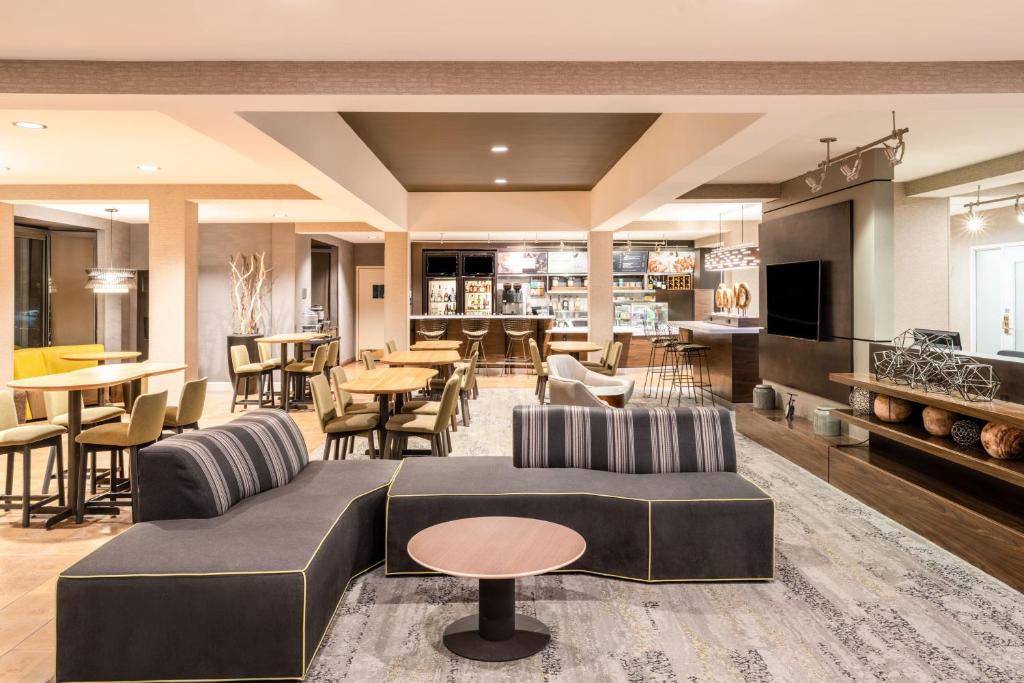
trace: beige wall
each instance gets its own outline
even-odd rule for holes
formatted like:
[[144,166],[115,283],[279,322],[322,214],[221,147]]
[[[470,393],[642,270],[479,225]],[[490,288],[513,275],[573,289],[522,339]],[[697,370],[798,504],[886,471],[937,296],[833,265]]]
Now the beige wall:
[[411,259],[409,233],[390,232],[385,234],[385,261],[384,265],[385,301],[385,318],[382,322],[386,339],[392,339],[396,341],[399,349],[407,349],[409,336],[410,292],[410,263]]
[[[84,287],[87,280],[86,269],[97,265],[97,233],[51,230],[50,237],[51,263],[52,267],[51,276],[55,290],[51,295],[52,323],[51,337],[54,345],[61,345],[93,343],[99,340],[110,350],[121,350],[121,320],[122,298],[127,295],[96,295]],[[109,307],[106,327],[100,329],[101,334],[97,336],[97,309],[104,306]],[[103,230],[104,241],[108,231]]]
[[950,235],[949,202],[946,198],[928,198],[906,197],[904,183],[894,183],[893,279],[894,313],[894,329],[896,333],[915,327],[934,329],[950,329],[950,292],[959,290],[950,288]]
[[[612,284],[613,233],[609,231],[600,232],[595,231],[588,233],[588,338],[592,343],[602,344],[613,336],[614,310]],[[600,353],[593,353],[590,358],[595,359],[600,358]]]

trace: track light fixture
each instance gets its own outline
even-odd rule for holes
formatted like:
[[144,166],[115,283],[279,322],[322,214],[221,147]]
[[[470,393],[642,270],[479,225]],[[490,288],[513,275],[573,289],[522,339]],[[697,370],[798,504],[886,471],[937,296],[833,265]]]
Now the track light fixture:
[[830,157],[830,144],[837,141],[835,137],[826,137],[819,140],[826,145],[826,158],[818,164],[817,170],[806,173],[805,180],[812,193],[818,193],[823,187],[830,167],[837,164],[847,183],[856,181],[859,177],[862,166],[863,153],[872,149],[881,148],[889,164],[894,167],[902,163],[906,149],[905,135],[909,132],[909,128],[896,128],[895,110],[892,114],[892,130],[888,135],[858,147],[834,158]]
[[981,207],[992,204],[1008,202],[1012,200],[1016,217],[1019,223],[1024,224],[1024,195],[1020,194],[993,198],[982,200],[980,196],[980,186],[977,187],[975,201],[966,203],[965,225],[970,232],[976,232],[984,228],[986,221]]

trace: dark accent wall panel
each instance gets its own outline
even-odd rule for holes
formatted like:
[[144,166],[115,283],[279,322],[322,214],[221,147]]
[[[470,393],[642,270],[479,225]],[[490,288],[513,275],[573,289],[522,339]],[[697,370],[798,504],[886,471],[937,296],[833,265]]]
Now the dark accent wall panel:
[[[829,382],[828,375],[832,372],[851,372],[853,366],[852,341],[831,337],[853,337],[853,294],[852,201],[846,201],[821,208],[773,219],[769,212],[759,227],[759,239],[762,264],[759,274],[760,292],[767,294],[765,265],[798,261],[822,260],[822,341],[817,342],[761,333],[759,359],[762,378],[837,401],[846,402],[848,388]],[[761,325],[766,326],[766,295],[759,296]]]

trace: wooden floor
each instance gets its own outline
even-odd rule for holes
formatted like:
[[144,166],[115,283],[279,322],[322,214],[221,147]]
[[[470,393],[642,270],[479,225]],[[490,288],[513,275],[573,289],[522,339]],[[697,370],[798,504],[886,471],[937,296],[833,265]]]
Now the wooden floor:
[[[26,529],[20,527],[20,511],[0,511],[0,683],[28,682],[39,683],[53,678],[55,663],[55,589],[57,576],[65,569],[130,526],[130,515],[124,514],[119,518],[89,518],[80,526],[64,523],[49,531],[43,529],[43,517],[33,518],[32,525]],[[229,421],[230,392],[210,390],[201,426],[210,427]],[[534,386],[535,376],[522,374],[507,376],[497,375],[494,369],[480,375],[480,388]],[[319,447],[324,441],[312,410],[291,412],[300,427],[310,450]],[[39,450],[33,462],[33,491],[40,490],[47,451]],[[16,492],[20,492],[21,472],[18,458],[14,479]],[[359,369],[351,366],[347,371],[350,377],[357,376]],[[107,456],[100,454],[100,464]]]

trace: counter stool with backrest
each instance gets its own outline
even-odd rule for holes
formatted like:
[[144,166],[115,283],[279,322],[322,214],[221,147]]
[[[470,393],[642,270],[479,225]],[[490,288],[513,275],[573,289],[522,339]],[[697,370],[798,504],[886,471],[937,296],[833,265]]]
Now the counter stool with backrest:
[[423,319],[417,321],[416,330],[417,338],[425,340],[438,340],[445,336],[447,328],[447,321],[443,319]]
[[514,366],[532,366],[528,344],[528,339],[532,338],[533,332],[533,321],[522,318],[503,319],[503,328],[507,339],[504,362],[505,373],[509,373]]
[[650,397],[660,389],[662,375],[666,372],[666,363],[669,353],[669,346],[678,341],[678,337],[673,335],[668,325],[663,323],[645,321],[644,325],[646,334],[651,344],[651,349],[644,384],[644,397]]
[[537,377],[535,392],[542,405],[545,401],[546,390],[548,378],[548,369],[547,365],[542,359],[540,350],[535,340],[531,338],[529,341],[529,346],[532,360]]
[[266,377],[269,387],[270,400],[272,404],[276,401],[276,396],[273,373],[275,371],[280,371],[282,367],[282,360],[273,355],[273,344],[265,342],[257,342],[259,363],[268,371]]
[[600,371],[606,367],[606,366],[614,339],[610,339],[604,343],[601,353],[601,355],[598,361],[580,360],[581,364],[591,370]]
[[285,369],[289,373],[289,377],[294,383],[293,397],[290,402],[301,403],[305,402],[307,382],[313,377],[319,375],[324,375],[330,345],[318,345],[310,362],[295,362],[287,365]]
[[445,434],[449,427],[459,396],[461,377],[456,373],[446,382],[436,415],[418,415],[414,413],[404,413],[391,417],[387,422],[385,428],[386,438],[383,453],[386,458],[400,459],[410,436],[426,439],[431,443],[431,456],[447,456],[450,451],[448,447],[450,440]]
[[[132,521],[137,521],[138,505],[138,488],[134,483],[134,477],[138,469],[139,450],[157,441],[161,436],[167,401],[167,390],[157,393],[144,394],[136,398],[128,422],[109,423],[81,431],[74,441],[83,447],[84,453],[93,454],[99,451],[110,451],[112,465],[110,490],[97,498],[110,501],[114,505],[132,507]],[[126,448],[129,452],[128,473],[122,471],[120,477],[114,468]],[[81,499],[85,498],[84,469],[85,458],[80,458],[81,468],[79,472],[80,487],[78,493]],[[118,479],[125,479],[127,488],[123,487]]]
[[199,421],[204,410],[207,386],[207,378],[200,379],[187,382],[182,389],[177,406],[166,406],[161,435],[163,431],[172,431],[180,435],[185,429],[194,430],[199,430]]
[[484,318],[473,318],[463,320],[461,325],[464,337],[469,341],[468,345],[470,352],[466,357],[467,361],[471,354],[474,343],[479,344],[479,356],[478,367],[485,367],[487,363],[487,359],[484,347],[484,338],[488,335],[490,324],[490,319]]
[[368,413],[336,413],[336,404],[332,396],[329,381],[320,374],[308,378],[314,408],[317,414],[319,425],[326,438],[323,457],[324,461],[330,459],[333,450],[335,460],[344,458],[351,451],[355,436],[365,436],[368,441],[368,447],[371,458],[376,457],[376,449],[374,441],[374,433],[379,425],[379,415]]
[[[244,407],[255,404],[260,407],[264,406],[266,395],[266,387],[265,379],[272,374],[273,368],[265,366],[262,362],[253,362],[250,358],[247,347],[241,344],[230,346],[230,358],[235,379],[235,383],[233,391],[230,412],[234,412],[235,406],[240,404]],[[257,399],[250,399],[252,382],[256,381]],[[238,394],[244,390],[242,399],[238,400]]]
[[[31,513],[44,511],[46,504],[56,499],[61,506],[65,505],[63,454],[62,436],[67,432],[64,427],[46,423],[27,425],[19,425],[13,393],[6,390],[0,390],[0,455],[6,455],[6,475],[4,492],[0,500],[0,510],[10,510],[20,508],[22,513],[21,526],[28,527]],[[49,495],[46,487],[41,494],[31,494],[31,451],[40,448],[49,448],[56,465],[58,491],[57,495]],[[20,497],[13,495],[14,458],[19,452],[22,456],[22,485]],[[48,465],[48,472],[53,468]]]
[[[402,414],[425,415],[438,415],[443,406],[441,400],[413,400],[403,403],[402,410]],[[450,431],[457,431],[457,424],[455,411],[453,411],[449,422],[451,429],[444,432],[446,449],[450,452],[451,448],[451,442]],[[467,371],[466,368],[455,368],[453,375],[460,377],[460,386]]]
[[[68,429],[68,404],[69,396],[68,392],[53,391],[44,393],[44,400],[48,420],[51,424]],[[82,407],[81,414],[81,428],[86,428],[110,422],[117,422],[125,412],[121,407],[105,406]],[[91,474],[91,490],[94,494],[97,490],[98,472],[95,454],[89,462],[89,470]],[[52,475],[54,460],[52,452],[44,474],[43,492],[48,493],[48,486]]]
[[327,354],[324,369],[323,371],[324,377],[329,379],[330,370],[338,365],[340,352],[340,340],[332,340],[327,346]]

